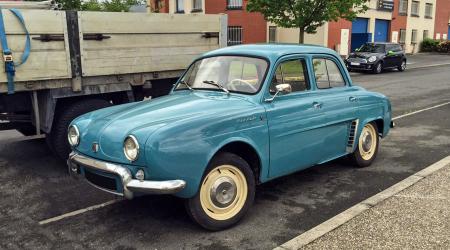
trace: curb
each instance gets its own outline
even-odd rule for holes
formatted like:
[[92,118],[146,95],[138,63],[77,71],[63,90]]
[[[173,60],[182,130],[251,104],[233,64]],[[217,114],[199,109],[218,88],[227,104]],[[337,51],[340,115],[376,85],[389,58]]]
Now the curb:
[[359,203],[337,215],[313,228],[296,237],[274,249],[275,250],[285,250],[298,249],[310,243],[335,229],[349,221],[363,212],[367,210],[388,198],[393,196],[432,174],[437,171],[450,164],[450,156],[447,156],[439,161],[412,175],[381,192]]

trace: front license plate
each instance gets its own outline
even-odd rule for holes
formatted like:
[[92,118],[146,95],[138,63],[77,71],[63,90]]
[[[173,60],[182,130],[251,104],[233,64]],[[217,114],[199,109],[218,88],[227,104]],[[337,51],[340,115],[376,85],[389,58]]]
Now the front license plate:
[[354,62],[349,63],[354,66],[360,66],[360,63]]

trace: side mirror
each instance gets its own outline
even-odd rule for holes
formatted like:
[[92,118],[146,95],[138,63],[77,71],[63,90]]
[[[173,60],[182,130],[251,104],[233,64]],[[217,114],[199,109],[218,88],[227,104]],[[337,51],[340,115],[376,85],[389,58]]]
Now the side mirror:
[[277,90],[275,94],[270,98],[265,99],[266,102],[272,102],[277,96],[284,95],[288,94],[292,92],[292,88],[290,84],[279,84],[275,86],[276,90]]
[[395,55],[395,51],[394,53],[391,49],[390,51],[388,51],[387,55],[390,56]]

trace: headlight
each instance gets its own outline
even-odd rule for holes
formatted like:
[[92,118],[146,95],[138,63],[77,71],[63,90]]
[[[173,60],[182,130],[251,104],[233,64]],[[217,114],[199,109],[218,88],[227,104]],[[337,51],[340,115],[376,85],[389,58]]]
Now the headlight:
[[129,135],[124,141],[124,143],[123,147],[124,153],[127,159],[131,161],[135,161],[138,157],[139,153],[139,145],[137,140],[133,135]]
[[74,147],[78,145],[80,141],[80,136],[78,128],[74,125],[71,125],[68,130],[68,141],[71,146]]
[[377,57],[376,56],[372,56],[368,58],[368,62],[372,62],[371,63],[376,61],[377,59]]

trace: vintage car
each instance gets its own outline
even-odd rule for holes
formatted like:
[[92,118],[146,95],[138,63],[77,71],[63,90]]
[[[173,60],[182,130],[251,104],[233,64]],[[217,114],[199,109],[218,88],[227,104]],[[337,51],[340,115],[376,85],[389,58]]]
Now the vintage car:
[[99,189],[131,199],[136,195],[149,194],[171,194],[185,199],[187,212],[194,221],[209,230],[221,230],[238,222],[250,208],[255,196],[255,186],[282,176],[347,155],[357,167],[367,167],[373,162],[377,154],[380,142],[379,138],[387,135],[392,123],[390,102],[384,95],[368,91],[353,84],[342,60],[333,50],[316,46],[284,45],[245,45],[225,48],[207,53],[193,62],[178,81],[169,95],[155,99],[105,108],[80,116],[72,122],[68,130],[68,138],[73,150],[68,161],[69,169],[72,175],[82,177]]

